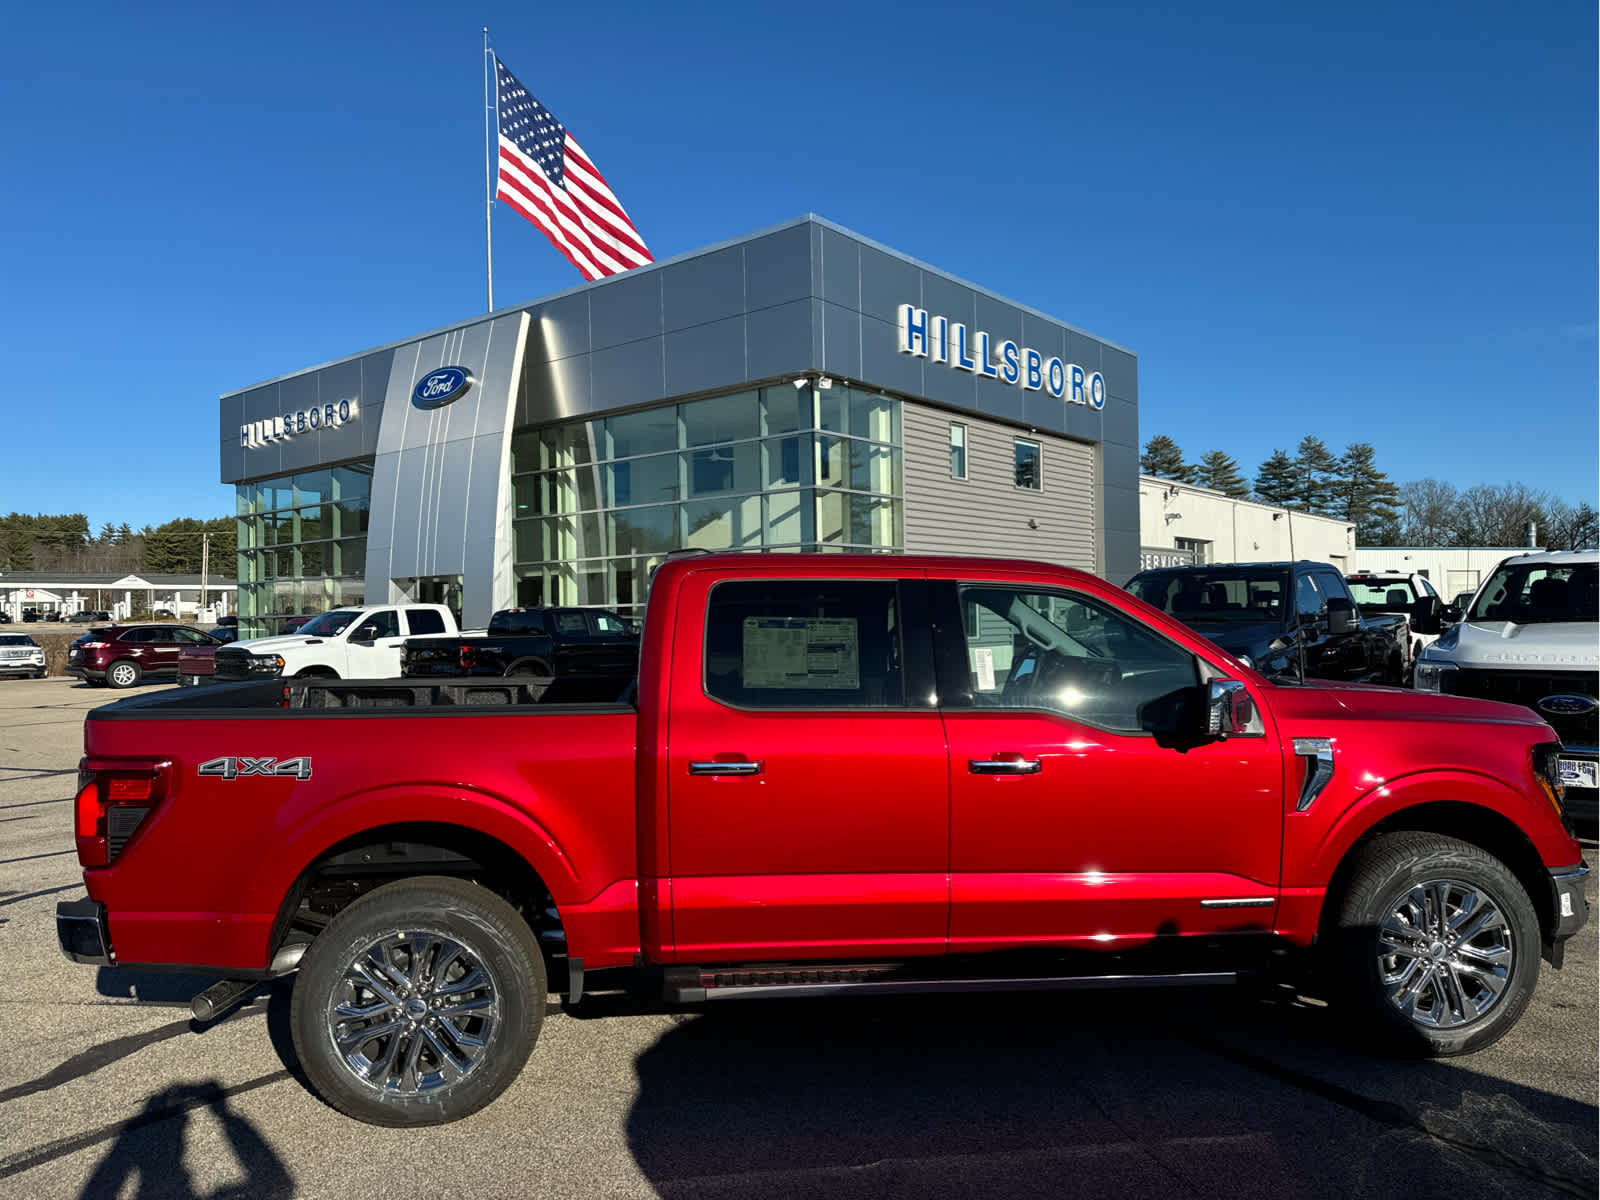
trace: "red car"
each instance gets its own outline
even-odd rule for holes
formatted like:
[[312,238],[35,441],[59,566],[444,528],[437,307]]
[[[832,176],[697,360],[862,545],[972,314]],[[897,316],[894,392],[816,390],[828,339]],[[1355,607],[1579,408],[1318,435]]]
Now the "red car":
[[132,697],[88,713],[74,827],[89,898],[57,904],[60,946],[75,962],[205,970],[226,977],[194,1002],[205,1020],[270,976],[297,971],[288,1020],[306,1077],[339,1110],[382,1125],[428,1125],[463,1117],[488,1103],[515,1078],[539,1034],[552,973],[573,1005],[612,968],[658,967],[668,999],[683,1003],[754,997],[1221,983],[1291,964],[1294,981],[1336,1000],[1376,1043],[1430,1056],[1469,1053],[1508,1033],[1586,915],[1583,853],[1564,820],[1556,733],[1524,706],[1345,683],[1277,684],[1159,610],[1086,573],[1035,563],[911,556],[726,554],[667,559],[651,585],[637,686],[605,703],[570,702],[558,677],[261,682]]
[[138,624],[95,627],[77,639],[70,645],[66,671],[92,684],[104,684],[115,689],[131,688],[147,676],[172,676],[177,674],[179,654],[186,648],[214,647],[222,643],[203,631],[187,626],[172,624]]

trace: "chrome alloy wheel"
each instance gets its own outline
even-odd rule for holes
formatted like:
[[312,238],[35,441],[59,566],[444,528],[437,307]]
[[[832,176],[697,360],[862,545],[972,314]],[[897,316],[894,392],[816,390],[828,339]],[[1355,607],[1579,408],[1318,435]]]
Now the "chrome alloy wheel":
[[129,663],[117,663],[111,669],[110,674],[111,680],[117,687],[127,687],[132,685],[136,677],[136,669]]
[[496,981],[481,956],[469,946],[436,931],[407,931],[388,933],[359,953],[347,966],[331,996],[327,1013],[327,1029],[338,1057],[361,1083],[388,1094],[415,1095],[454,1085],[484,1064],[500,1010]]
[[1485,1017],[1500,999],[1514,967],[1513,935],[1501,904],[1485,890],[1454,879],[1435,879],[1413,885],[1394,902],[1377,931],[1379,979],[1389,1002],[1412,1023],[1432,1029],[1453,1029]]

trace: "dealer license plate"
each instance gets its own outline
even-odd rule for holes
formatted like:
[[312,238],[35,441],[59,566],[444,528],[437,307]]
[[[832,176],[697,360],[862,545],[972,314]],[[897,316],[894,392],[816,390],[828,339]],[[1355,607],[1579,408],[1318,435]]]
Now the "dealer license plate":
[[1559,775],[1562,786],[1594,789],[1600,786],[1600,764],[1592,760],[1561,757],[1559,761]]

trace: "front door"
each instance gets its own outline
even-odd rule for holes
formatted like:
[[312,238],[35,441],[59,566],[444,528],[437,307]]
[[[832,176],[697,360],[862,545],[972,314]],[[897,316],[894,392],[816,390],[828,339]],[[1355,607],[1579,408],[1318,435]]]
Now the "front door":
[[1162,936],[1270,929],[1279,880],[1283,774],[1276,735],[1269,728],[1203,745],[1178,745],[1170,735],[1175,704],[1198,702],[1203,670],[1195,653],[1123,614],[1105,598],[1050,586],[935,583],[935,635],[940,651],[940,682],[951,764],[951,953],[1036,946],[1133,947]]
[[347,641],[348,667],[347,678],[362,679],[396,678],[400,676],[402,636],[399,613],[394,609],[384,609],[367,614],[349,635]]
[[675,607],[680,614],[707,613],[704,625],[683,615],[674,638],[674,672],[668,754],[669,867],[675,961],[695,963],[886,958],[943,954],[947,932],[948,786],[943,726],[934,702],[921,580],[771,578],[686,578]]

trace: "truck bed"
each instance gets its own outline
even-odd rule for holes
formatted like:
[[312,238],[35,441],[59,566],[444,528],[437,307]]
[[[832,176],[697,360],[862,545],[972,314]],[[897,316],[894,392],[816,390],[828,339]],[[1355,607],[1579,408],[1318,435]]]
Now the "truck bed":
[[476,714],[526,711],[530,706],[552,711],[634,712],[636,685],[609,677],[576,676],[557,680],[537,677],[462,678],[428,680],[261,680],[216,684],[203,689],[166,690],[130,697],[92,711],[90,720],[215,718],[232,716],[256,718],[275,712],[291,715],[333,715],[339,711],[410,710],[438,715],[469,709]]

